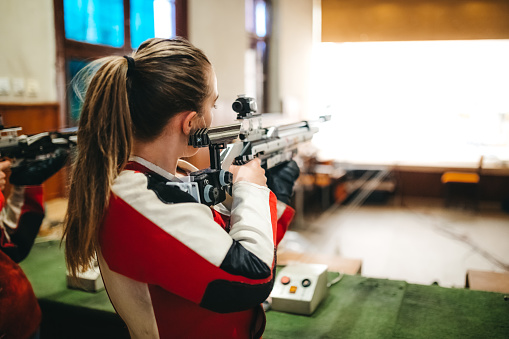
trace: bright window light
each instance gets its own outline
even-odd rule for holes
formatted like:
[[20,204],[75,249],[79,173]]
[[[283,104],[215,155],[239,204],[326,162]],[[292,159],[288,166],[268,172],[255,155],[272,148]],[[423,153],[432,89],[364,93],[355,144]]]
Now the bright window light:
[[169,0],[154,0],[154,23],[155,37],[164,38],[169,38],[174,35],[173,28],[173,17],[172,8],[171,4]]
[[398,163],[477,163],[481,155],[488,161],[509,162],[509,57],[509,40],[476,40],[472,41],[373,42],[345,43],[323,43],[316,45],[313,52],[312,95],[312,107],[322,114],[332,114],[332,119],[327,129],[333,135],[318,134],[315,142],[324,151],[324,156],[347,162]]
[[256,35],[259,37],[265,37],[266,35],[266,4],[263,2],[258,2],[256,5],[256,10],[255,14],[256,18]]
[[175,0],[130,0],[131,24],[131,46],[134,48],[138,48],[142,42],[150,38],[156,37],[161,38],[170,38],[174,36],[176,31],[175,12]]

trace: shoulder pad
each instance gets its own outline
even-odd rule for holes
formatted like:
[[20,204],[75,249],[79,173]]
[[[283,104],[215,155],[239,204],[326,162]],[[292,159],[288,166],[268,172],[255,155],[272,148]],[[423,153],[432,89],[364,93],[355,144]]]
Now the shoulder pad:
[[188,202],[199,202],[199,193],[198,195],[198,199],[194,196],[192,187],[188,187],[194,183],[174,182],[160,179],[150,174],[146,174],[148,180],[148,184],[147,188],[154,191],[159,199],[163,202],[167,204],[179,203]]

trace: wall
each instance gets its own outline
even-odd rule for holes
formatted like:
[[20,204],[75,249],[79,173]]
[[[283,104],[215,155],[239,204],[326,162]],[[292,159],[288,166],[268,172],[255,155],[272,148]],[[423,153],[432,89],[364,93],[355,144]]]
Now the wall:
[[[0,43],[1,48],[0,55],[0,78],[9,79],[12,92],[8,95],[0,95],[0,102],[32,103],[37,102],[53,102],[57,101],[55,78],[55,39],[53,7],[53,0],[1,0],[0,5]],[[25,87],[31,94],[26,92],[22,95],[17,95],[12,94],[13,79],[24,79]]]
[[311,113],[312,108],[309,105],[309,86],[311,67],[311,55],[313,40],[313,0],[279,0],[279,13],[276,19],[279,23],[280,34],[279,41],[279,49],[280,53],[279,60],[279,73],[280,93],[283,103],[283,112],[285,116],[291,120],[299,120],[307,118]]
[[202,49],[209,58],[214,67],[218,81],[219,99],[217,103],[218,109],[215,113],[213,124],[218,125],[230,123],[236,118],[230,106],[237,96],[244,93],[244,54],[249,45],[245,31],[244,8],[244,1],[234,0],[217,0],[213,1],[201,0],[189,0],[188,6],[189,12],[189,40],[198,47]]
[[[191,42],[203,50],[207,54],[214,66],[218,80],[218,87],[220,98],[214,124],[230,123],[231,105],[235,98],[244,91],[244,73],[245,53],[248,48],[248,39],[245,29],[245,12],[244,1],[238,0],[218,0],[214,1],[198,0],[189,0],[189,38]],[[283,106],[284,117],[290,120],[303,119],[309,110],[308,103],[308,88],[310,73],[310,62],[312,39],[313,0],[273,0],[275,23],[275,48],[279,53],[276,63],[277,80],[280,86],[279,92]]]
[[[0,102],[30,103],[35,102],[53,102],[57,100],[55,77],[55,39],[53,5],[53,0],[1,0],[0,5],[0,43],[2,47],[0,54],[0,78],[20,78],[25,80],[25,86],[29,80],[35,80],[38,90],[37,96],[14,96],[13,94],[0,96]],[[228,116],[231,112],[231,104],[238,94],[242,94],[244,90],[244,55],[248,46],[248,42],[244,24],[244,0],[189,0],[189,37],[192,42],[204,50],[214,65],[218,79],[220,97],[217,124],[229,122]],[[300,119],[308,110],[308,89],[310,60],[312,41],[312,8],[313,0],[273,0],[278,24],[276,28],[279,36],[276,40],[280,54],[277,64],[281,99],[283,103],[283,110],[290,119]],[[227,118],[218,118],[222,114]]]

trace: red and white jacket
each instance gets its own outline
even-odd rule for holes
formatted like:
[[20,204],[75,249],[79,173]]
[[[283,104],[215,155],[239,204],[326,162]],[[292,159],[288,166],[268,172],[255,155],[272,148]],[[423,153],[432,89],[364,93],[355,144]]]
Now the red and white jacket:
[[[104,283],[112,304],[128,326],[132,338],[260,338],[265,326],[265,317],[261,304],[269,295],[273,286],[276,248],[293,216],[293,210],[289,207],[280,212],[281,217],[278,224],[277,198],[268,188],[245,182],[238,182],[233,185],[231,211],[227,212],[224,206],[219,206],[215,209],[196,202],[192,196],[173,186],[165,185],[170,181],[179,181],[175,176],[140,158],[134,157],[114,181],[109,205],[99,232],[99,243],[98,258]],[[190,167],[186,162],[179,162],[179,167]]]
[[0,192],[0,314],[0,338],[30,338],[38,328],[41,321],[41,311],[29,281],[17,263],[21,261],[28,255],[36,237],[44,217],[43,200],[43,191],[42,186],[13,186],[10,196],[6,203],[2,193]]

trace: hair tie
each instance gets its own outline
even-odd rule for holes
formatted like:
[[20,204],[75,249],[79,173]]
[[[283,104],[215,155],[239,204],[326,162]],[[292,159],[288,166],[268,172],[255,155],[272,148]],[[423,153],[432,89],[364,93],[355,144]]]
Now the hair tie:
[[135,61],[132,57],[128,56],[124,56],[124,57],[127,61],[128,65],[127,75],[128,77],[133,74],[133,73],[135,69]]

